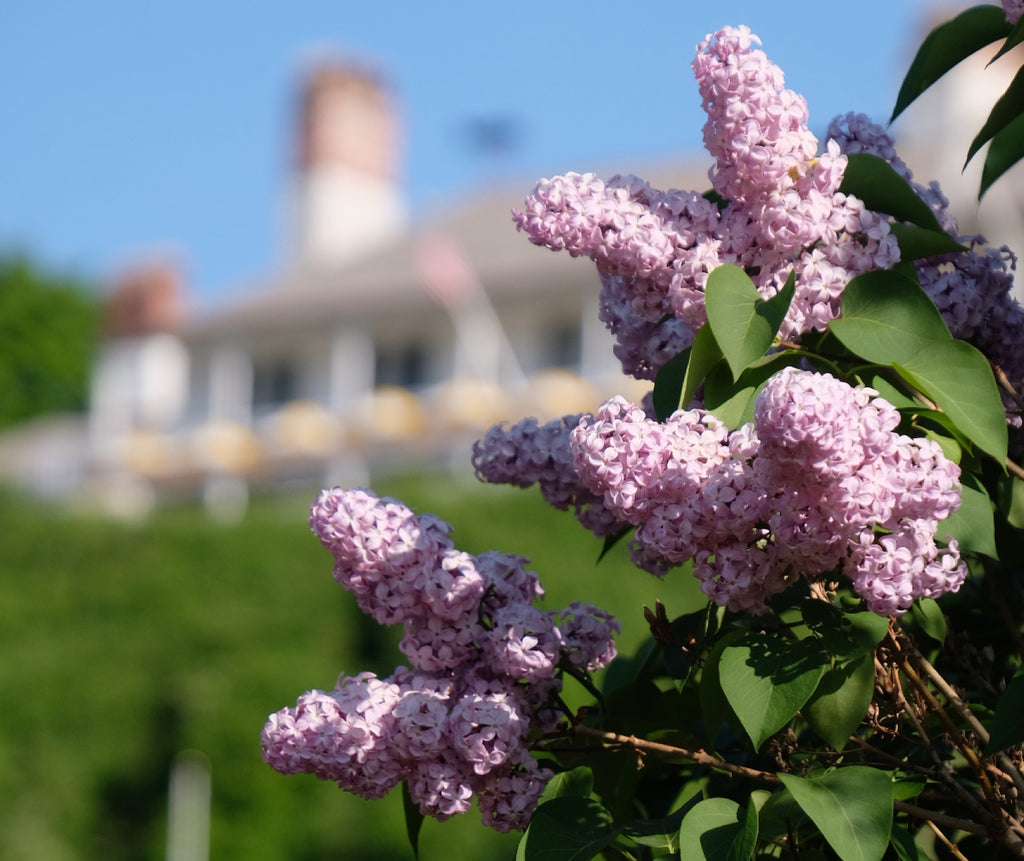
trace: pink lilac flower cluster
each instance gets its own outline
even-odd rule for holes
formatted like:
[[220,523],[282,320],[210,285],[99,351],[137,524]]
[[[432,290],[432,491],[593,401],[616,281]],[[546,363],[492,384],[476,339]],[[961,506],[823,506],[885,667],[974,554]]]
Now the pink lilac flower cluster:
[[[807,110],[803,98],[783,86],[783,74],[754,43],[758,40],[745,28],[724,28],[700,43],[693,65],[707,117],[703,139],[716,164],[709,173],[715,194],[724,202],[722,207],[693,191],[660,191],[634,176],[616,176],[605,182],[591,173],[572,173],[540,181],[513,218],[534,244],[593,259],[602,277],[602,318],[618,340],[617,352],[627,372],[650,380],[671,349],[686,345],[706,319],[703,295],[709,273],[721,263],[736,263],[749,271],[763,296],[775,295],[793,270],[797,276],[797,292],[780,332],[785,338],[823,327],[839,313],[839,295],[851,277],[864,271],[888,266],[899,260],[899,249],[884,217],[866,210],[861,202],[838,191],[847,160],[832,141],[818,157],[818,143],[807,127]],[[655,330],[673,321],[662,335]]]
[[531,735],[553,729],[559,717],[552,704],[560,688],[559,669],[595,671],[615,657],[614,635],[620,626],[608,613],[578,602],[561,611],[544,611],[533,604],[544,593],[526,558],[492,551],[474,556],[454,548],[449,526],[430,514],[416,515],[401,503],[366,490],[325,490],[311,507],[310,526],[335,558],[334,577],[356,596],[361,608],[382,624],[401,623],[405,632],[400,647],[410,664],[381,679],[371,673],[340,677],[332,691],[312,690],[299,697],[294,708],[285,708],[270,716],[261,735],[265,762],[284,774],[312,773],[366,799],[380,798],[403,780],[423,814],[442,819],[467,811],[475,797],[486,824],[500,831],[525,828],[551,773],[528,752]]
[[898,434],[899,413],[872,389],[851,386],[829,375],[788,368],[772,378],[756,399],[755,421],[731,433],[714,416],[701,410],[679,410],[662,424],[650,419],[641,409],[618,397],[608,400],[595,415],[582,420],[570,438],[578,475],[617,517],[636,526],[633,553],[637,564],[656,573],[692,558],[705,595],[733,611],[764,612],[767,600],[801,577],[815,578],[838,570],[848,575],[870,609],[885,616],[901,613],[918,597],[933,597],[958,589],[967,572],[953,539],[943,549],[935,544],[937,525],[959,507],[959,468],[944,457],[937,443]]
[[472,461],[477,478],[484,482],[525,488],[538,484],[545,502],[559,510],[573,510],[577,519],[596,536],[603,537],[617,533],[626,527],[607,510],[602,499],[581,482],[575,471],[569,443],[570,434],[582,417],[580,413],[542,424],[535,418],[526,418],[513,425],[496,425],[472,445]]
[[1012,25],[1016,25],[1024,12],[1024,0],[1002,0],[1002,7],[1005,13],[1007,22]]
[[850,113],[834,119],[827,133],[845,153],[868,152],[883,158],[905,179],[931,208],[946,231],[967,248],[961,252],[919,260],[916,266],[920,284],[937,306],[954,337],[970,342],[1001,368],[1014,383],[1024,382],[1024,357],[1019,348],[1024,336],[1024,309],[1012,294],[1016,257],[1007,247],[991,248],[984,237],[976,235],[961,235],[954,217],[949,213],[949,202],[935,181],[928,188],[914,182],[911,171],[896,153],[893,139],[884,129],[861,114]]

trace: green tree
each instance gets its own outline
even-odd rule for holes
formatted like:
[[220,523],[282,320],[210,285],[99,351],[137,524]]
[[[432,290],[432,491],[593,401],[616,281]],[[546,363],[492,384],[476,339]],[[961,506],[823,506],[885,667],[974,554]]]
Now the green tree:
[[86,283],[73,277],[45,271],[25,258],[20,256],[0,259],[0,429],[43,413],[83,409],[87,399],[89,372],[97,337],[99,318],[99,299]]

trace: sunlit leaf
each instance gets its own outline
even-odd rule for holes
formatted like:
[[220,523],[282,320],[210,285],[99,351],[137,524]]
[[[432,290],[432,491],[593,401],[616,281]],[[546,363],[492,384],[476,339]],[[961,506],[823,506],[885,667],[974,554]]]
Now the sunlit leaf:
[[892,781],[887,773],[867,766],[849,766],[805,778],[783,773],[777,775],[800,807],[811,819],[829,844],[843,861],[881,861],[889,844],[893,820]]
[[868,153],[852,153],[847,156],[848,162],[839,190],[843,193],[857,197],[871,210],[888,214],[900,221],[906,221],[941,233],[941,227],[933,211],[902,176],[887,162],[879,156]]
[[940,643],[944,642],[947,632],[947,625],[945,617],[939,605],[933,598],[921,598],[914,602],[910,610],[910,614],[914,622],[930,637]]
[[898,273],[887,270],[875,270],[853,278],[843,292],[841,302],[842,316],[829,322],[829,330],[851,351],[869,361],[886,364],[909,360],[924,347],[936,341],[951,341],[952,337],[937,308],[918,283]]
[[842,751],[863,719],[871,702],[874,690],[874,654],[869,652],[845,664],[837,664],[827,669],[813,695],[801,711],[815,732],[836,751]]
[[900,248],[901,260],[918,260],[941,254],[947,254],[965,250],[965,247],[946,232],[927,228],[912,224],[905,224],[897,222],[890,225],[890,231],[896,238]]
[[801,604],[802,617],[806,625],[820,638],[825,649],[837,662],[842,664],[872,653],[875,647],[885,636],[888,630],[888,619],[870,611],[846,612],[823,601],[808,599]]
[[994,375],[988,361],[980,351],[963,341],[950,340],[928,343],[909,358],[892,361],[899,374],[937,404],[948,417],[971,442],[1003,464],[1007,454],[1007,430],[1005,412]]
[[771,345],[778,330],[778,306],[768,305],[758,292],[753,282],[743,269],[733,264],[724,264],[715,268],[709,275],[705,289],[705,302],[710,329],[735,378],[750,364],[764,355]]
[[962,476],[961,505],[958,510],[937,525],[936,535],[941,541],[948,535],[952,535],[957,541],[961,552],[979,553],[997,559],[998,555],[995,538],[994,511],[990,497],[986,491],[968,485],[967,482],[978,482],[966,474]]
[[758,835],[758,820],[754,805],[749,802],[742,808],[737,802],[726,798],[709,798],[699,803],[686,814],[679,831],[679,857],[691,861],[746,861],[752,857]]
[[961,61],[987,45],[1010,34],[1011,28],[1001,7],[997,5],[985,5],[971,8],[935,28],[924,40],[907,73],[901,86],[890,122],[894,119],[925,90]]
[[795,642],[780,635],[748,632],[735,644],[724,649],[718,670],[721,687],[730,705],[756,748],[790,721],[807,701],[816,688],[828,662],[827,656],[815,638]]

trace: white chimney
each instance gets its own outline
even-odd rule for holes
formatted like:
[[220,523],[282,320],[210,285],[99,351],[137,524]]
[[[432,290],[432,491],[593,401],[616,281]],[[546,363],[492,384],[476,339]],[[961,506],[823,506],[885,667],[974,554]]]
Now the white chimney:
[[337,265],[349,262],[398,236],[407,227],[407,209],[399,183],[399,133],[395,107],[380,77],[361,69],[336,63],[320,63],[309,72],[301,95],[295,175],[291,192],[290,261],[297,266]]

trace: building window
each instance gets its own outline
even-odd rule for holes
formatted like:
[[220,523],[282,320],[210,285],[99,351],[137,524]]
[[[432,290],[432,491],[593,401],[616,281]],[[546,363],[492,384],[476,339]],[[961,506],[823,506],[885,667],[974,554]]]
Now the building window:
[[540,349],[541,367],[559,367],[576,369],[580,366],[582,345],[580,327],[578,319],[558,322],[548,327],[542,335]]
[[286,361],[271,362],[254,366],[253,389],[253,407],[266,409],[276,407],[295,399],[298,395],[298,386],[296,368]]
[[378,348],[376,356],[375,371],[375,386],[390,385],[413,389],[428,383],[429,354],[426,346],[421,343],[411,343],[389,348]]

